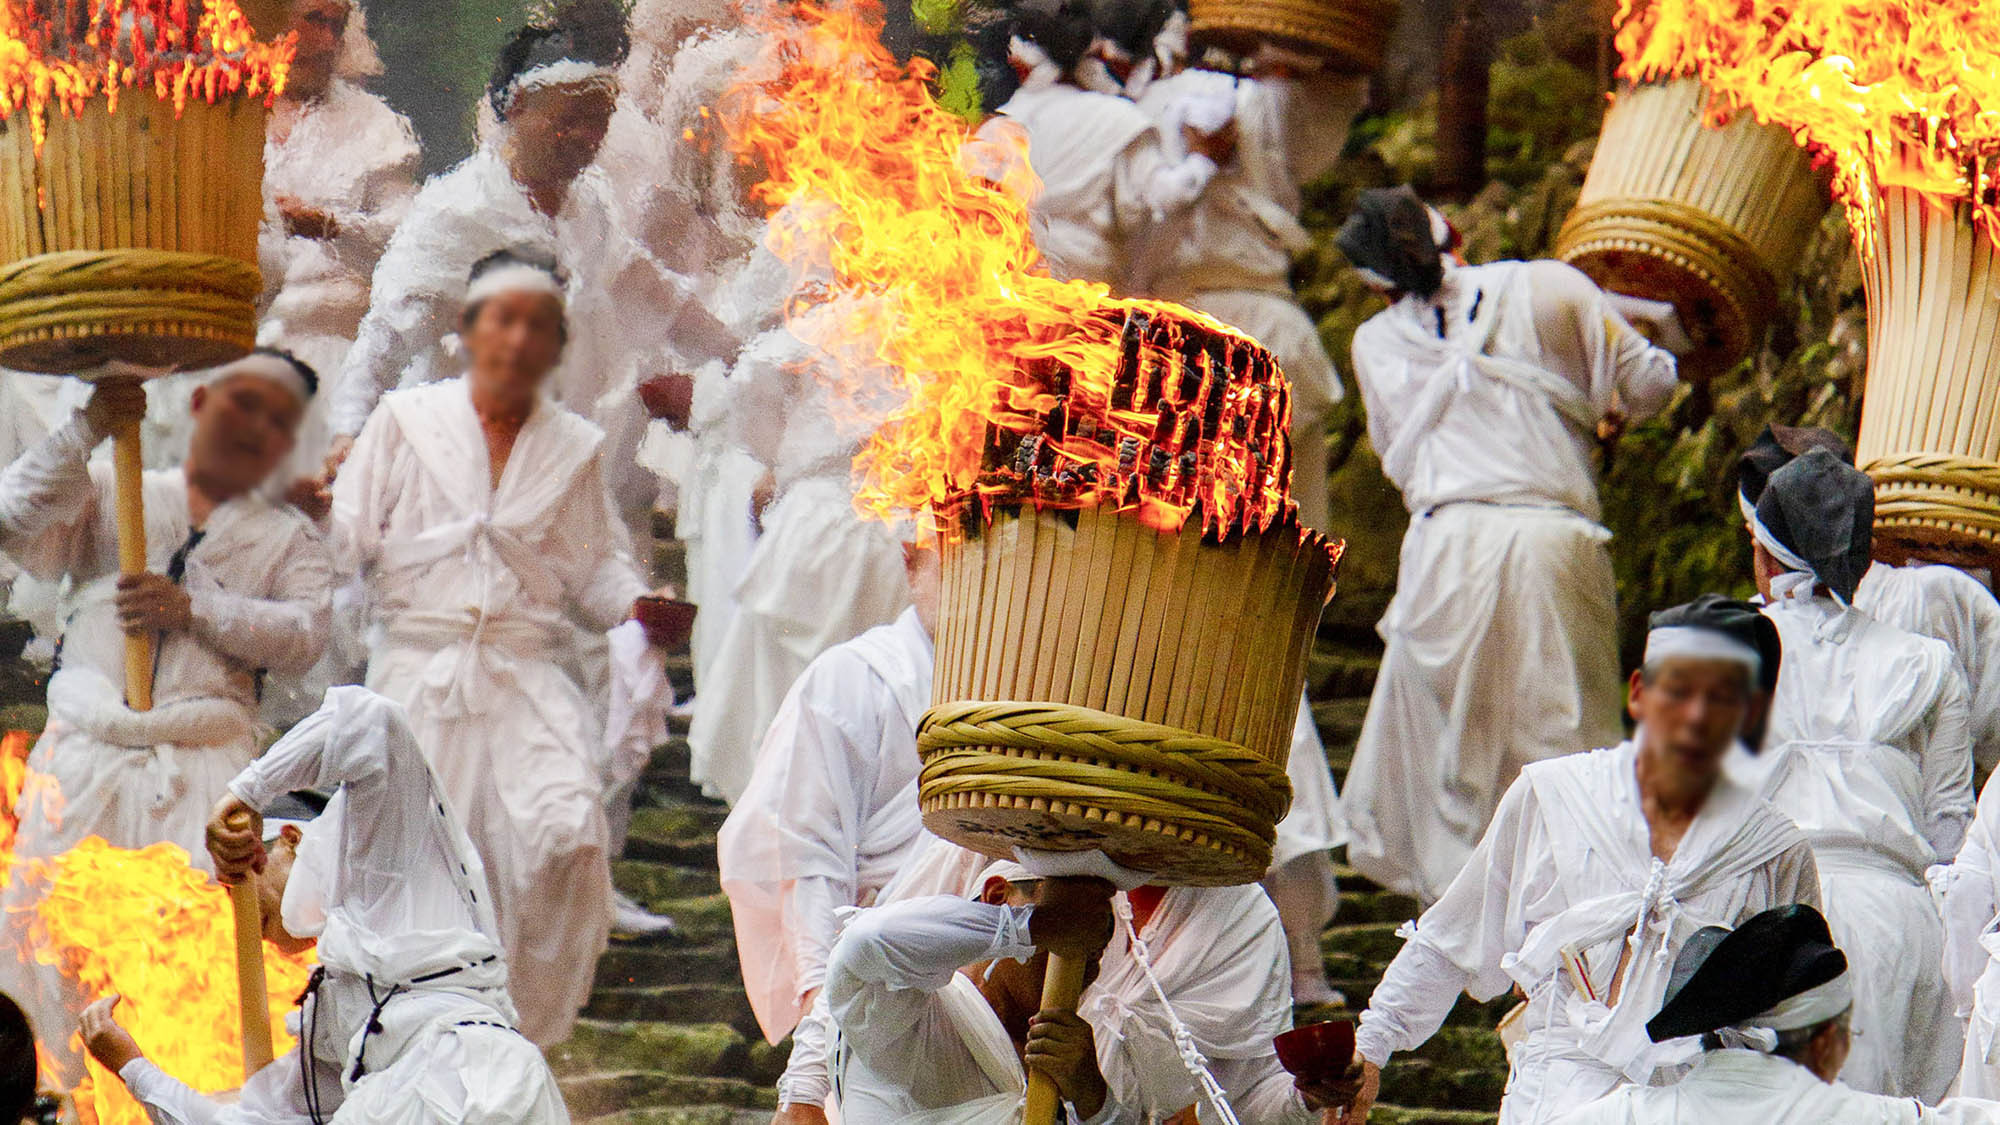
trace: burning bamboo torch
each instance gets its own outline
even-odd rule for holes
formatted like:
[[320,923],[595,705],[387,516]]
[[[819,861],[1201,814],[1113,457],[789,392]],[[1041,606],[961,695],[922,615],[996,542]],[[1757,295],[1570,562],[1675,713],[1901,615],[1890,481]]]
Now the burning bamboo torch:
[[[895,401],[856,462],[863,512],[921,519],[939,534],[943,560],[933,705],[920,724],[920,796],[927,828],[978,852],[1015,859],[1046,878],[1108,870],[1158,883],[1229,886],[1261,879],[1291,792],[1284,770],[1311,638],[1331,589],[1341,546],[1300,525],[1290,495],[1290,387],[1265,349],[1208,317],[1170,304],[1112,299],[1100,285],[1056,281],[1039,269],[1026,205],[1031,179],[1023,164],[962,158],[967,129],[881,47],[879,9],[859,4],[778,17],[768,53],[723,105],[732,143],[770,173],[759,194],[774,205],[770,246],[815,271],[812,287],[794,295],[792,330],[827,353],[836,391],[860,389],[856,404]],[[1082,988],[1082,960],[1051,955],[1042,1006],[1073,1007]],[[1049,1125],[1058,1107],[1056,1086],[1036,1072],[1027,1079],[1026,1122]]]
[[1976,567],[2000,564],[2000,322],[2000,192],[2000,6],[1984,0],[1900,3],[1883,0],[1627,0],[1620,40],[1627,73],[1638,80],[1661,73],[1695,73],[1717,95],[1789,130],[1830,165],[1862,262],[1869,307],[1870,348],[1857,460],[1876,482],[1876,553],[1897,563],[1912,555]]
[[[265,108],[283,82],[291,45],[257,41],[284,33],[286,13],[282,0],[249,3],[258,25],[233,0],[213,0],[198,8],[171,0],[95,0],[67,5],[61,20],[32,0],[0,1],[0,92],[11,109],[0,126],[0,365],[94,380],[149,378],[176,369],[212,366],[239,356],[254,345]],[[231,889],[239,928],[238,952],[247,1075],[271,1060],[257,898],[248,884]],[[128,576],[148,570],[138,422],[133,419],[112,437],[120,568]],[[129,636],[126,643],[126,700],[135,711],[151,709],[154,647],[151,637]]]

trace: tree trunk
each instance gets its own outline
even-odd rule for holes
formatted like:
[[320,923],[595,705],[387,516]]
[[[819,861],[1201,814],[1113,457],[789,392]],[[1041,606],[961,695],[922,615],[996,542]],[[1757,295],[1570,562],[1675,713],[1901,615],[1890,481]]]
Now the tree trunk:
[[1483,0],[1457,0],[1440,63],[1436,172],[1432,192],[1441,199],[1461,201],[1471,198],[1486,185],[1487,108],[1493,43],[1481,8]]

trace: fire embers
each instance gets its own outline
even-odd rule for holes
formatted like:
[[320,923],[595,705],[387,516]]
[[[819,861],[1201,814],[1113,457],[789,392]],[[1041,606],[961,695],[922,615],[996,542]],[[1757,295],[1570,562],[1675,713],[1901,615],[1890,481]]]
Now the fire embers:
[[122,90],[150,83],[155,96],[181,110],[191,95],[212,103],[228,96],[273,97],[282,90],[293,52],[290,36],[278,43],[261,43],[236,0],[209,0],[197,5],[184,0],[0,0],[0,120],[26,108],[30,113],[38,149],[46,129],[46,113],[52,105],[74,116],[81,113],[85,102],[100,95],[114,104]]
[[1011,416],[988,424],[982,469],[973,488],[952,500],[961,524],[976,525],[995,507],[1027,504],[1064,510],[1102,505],[1136,511],[1147,525],[1170,531],[1192,523],[1209,537],[1222,538],[1295,522],[1295,506],[1288,500],[1290,388],[1269,353],[1247,339],[1163,306],[1100,310],[1076,330],[1118,358],[1110,380],[1086,380],[1058,359],[1040,361],[1030,372],[1039,395],[1023,396],[1051,403],[1036,417]]

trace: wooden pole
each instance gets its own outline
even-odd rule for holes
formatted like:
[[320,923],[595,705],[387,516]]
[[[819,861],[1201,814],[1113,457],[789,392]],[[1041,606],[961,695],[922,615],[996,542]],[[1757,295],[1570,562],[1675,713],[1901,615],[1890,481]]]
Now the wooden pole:
[[[274,1060],[262,942],[261,906],[255,882],[247,878],[229,888],[235,923],[236,955],[244,1072],[246,1081]],[[231,829],[248,830],[249,814],[240,812],[230,822]]]
[[[132,576],[147,571],[147,550],[144,514],[140,420],[134,419],[122,425],[113,436],[113,458],[116,492],[116,522],[121,576]],[[145,711],[151,709],[154,654],[154,638],[149,634],[125,636],[125,680],[127,705],[134,710]]]
[[[1066,957],[1051,952],[1048,959],[1041,1003],[1042,1010],[1074,1011],[1083,990],[1087,959]],[[1024,1125],[1055,1125],[1061,1106],[1060,1093],[1053,1079],[1038,1071],[1029,1071],[1025,1102]]]

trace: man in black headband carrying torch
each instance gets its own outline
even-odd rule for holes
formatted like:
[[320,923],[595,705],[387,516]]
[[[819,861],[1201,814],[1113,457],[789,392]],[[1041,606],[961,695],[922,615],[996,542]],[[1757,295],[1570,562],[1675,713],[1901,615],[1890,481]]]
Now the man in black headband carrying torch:
[[[126,850],[173,842],[206,866],[202,841],[207,805],[258,750],[258,690],[264,671],[302,673],[320,658],[328,626],[332,563],[323,537],[298,512],[264,498],[259,489],[285,461],[317,383],[312,370],[284,353],[260,351],[216,370],[191,398],[193,429],[185,465],[143,476],[148,572],[121,577],[111,466],[89,461],[93,448],[144,413],[147,392],[135,381],[100,382],[86,407],[0,473],[0,551],[37,578],[73,583],[57,669],[48,684],[49,723],[28,764],[55,784],[28,788],[20,801],[16,859],[47,861],[94,835]],[[40,1027],[69,1026],[85,1001],[55,967],[0,958],[0,988],[20,1000]],[[151,709],[134,709],[125,696],[124,642],[128,633],[155,637]],[[36,889],[17,878],[6,893],[7,924],[23,950]],[[82,1078],[81,1059],[66,1047],[57,1049],[63,1089]]]
[[1394,302],[1357,331],[1352,352],[1374,448],[1413,516],[1402,546],[1396,597],[1379,627],[1387,649],[1347,784],[1351,861],[1365,876],[1424,901],[1436,900],[1464,862],[1510,782],[1528,764],[1618,740],[1615,590],[1592,462],[1603,423],[1650,416],[1675,390],[1676,360],[1630,326],[1605,293],[1568,265],[1546,261],[1460,266],[1446,260],[1450,227],[1408,189],[1366,192],[1338,241],[1365,279]]
[[1485,836],[1441,899],[1412,926],[1359,1023],[1356,1068],[1364,1086],[1349,1119],[1364,1122],[1379,1087],[1380,1069],[1395,1052],[1413,1050],[1435,1034],[1462,991],[1484,1001],[1518,987],[1527,997],[1500,1115],[1501,1125],[1541,1125],[1626,1083],[1643,1083],[1692,1059],[1694,1043],[1648,1043],[1643,1026],[1665,992],[1672,960],[1694,932],[1707,925],[1735,925],[1775,905],[1819,902],[1819,878],[1811,848],[1789,820],[1726,772],[1725,763],[1784,678],[1776,630],[1749,604],[1706,595],[1694,603],[1653,615],[1643,667],[1631,678],[1629,711],[1638,724],[1633,739],[1613,748],[1530,764],[1507,791]]

